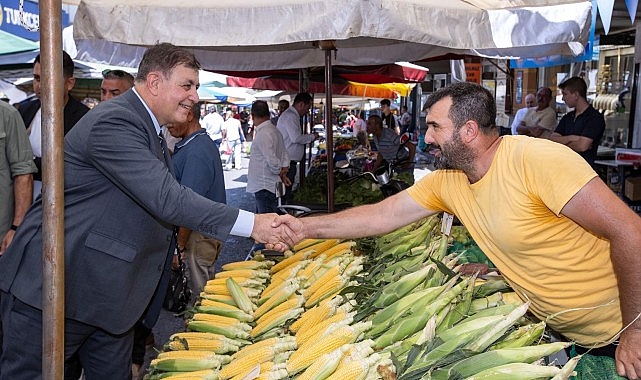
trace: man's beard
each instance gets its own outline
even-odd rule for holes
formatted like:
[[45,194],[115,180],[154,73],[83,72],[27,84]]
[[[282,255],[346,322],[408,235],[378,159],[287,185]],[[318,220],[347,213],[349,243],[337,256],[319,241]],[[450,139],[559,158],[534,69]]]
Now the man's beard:
[[441,153],[439,157],[437,157],[434,165],[436,169],[446,169],[461,170],[466,172],[473,168],[473,164],[476,156],[472,150],[463,143],[457,131],[454,131],[451,139],[445,142],[440,148]]

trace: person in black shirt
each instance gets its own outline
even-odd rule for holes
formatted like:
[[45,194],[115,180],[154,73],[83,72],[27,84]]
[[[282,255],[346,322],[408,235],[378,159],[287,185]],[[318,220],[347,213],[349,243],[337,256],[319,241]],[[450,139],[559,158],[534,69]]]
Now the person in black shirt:
[[560,121],[555,131],[551,134],[550,139],[565,145],[569,147],[581,155],[589,164],[593,166],[597,155],[597,149],[605,130],[605,121],[603,115],[587,102],[587,84],[581,77],[572,77],[559,85],[562,91],[563,99],[567,106],[575,109],[567,113]]

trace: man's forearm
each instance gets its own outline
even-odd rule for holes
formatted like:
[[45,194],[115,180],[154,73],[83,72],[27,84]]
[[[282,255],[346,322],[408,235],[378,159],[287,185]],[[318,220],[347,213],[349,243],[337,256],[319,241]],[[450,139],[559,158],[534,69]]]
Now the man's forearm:
[[190,229],[184,227],[180,227],[178,231],[177,244],[179,250],[185,248],[192,232]]
[[26,213],[33,201],[33,174],[25,174],[23,175],[18,175],[14,177],[14,215],[12,224],[17,225],[21,224]]

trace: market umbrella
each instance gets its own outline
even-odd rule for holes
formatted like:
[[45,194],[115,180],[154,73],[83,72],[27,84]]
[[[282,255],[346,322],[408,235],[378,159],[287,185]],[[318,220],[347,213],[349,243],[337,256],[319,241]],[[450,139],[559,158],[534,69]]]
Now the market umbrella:
[[[331,88],[332,65],[357,66],[421,60],[450,53],[498,57],[537,57],[557,54],[576,55],[582,52],[588,37],[592,3],[586,0],[270,0],[206,0],[178,3],[173,0],[81,0],[75,19],[74,35],[78,49],[78,59],[90,61],[97,60],[125,66],[139,61],[146,47],[161,41],[190,48],[208,71],[244,71],[324,67],[326,88]],[[333,176],[328,175],[328,210],[333,211]],[[331,94],[328,90],[326,100],[327,120],[331,120]],[[328,154],[333,152],[330,130],[327,141]],[[332,160],[328,160],[328,172],[333,169]]]

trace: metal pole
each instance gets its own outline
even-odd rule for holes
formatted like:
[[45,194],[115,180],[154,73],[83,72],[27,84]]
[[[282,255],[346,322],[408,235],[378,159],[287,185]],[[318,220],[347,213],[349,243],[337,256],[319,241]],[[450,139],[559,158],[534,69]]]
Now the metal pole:
[[331,53],[336,50],[334,41],[321,41],[320,46],[325,52],[325,91],[326,95],[325,104],[325,118],[326,140],[327,164],[327,189],[328,211],[330,213],[334,212],[334,185],[333,136],[332,113],[332,60]]
[[44,380],[56,380],[64,378],[64,251],[63,142],[64,79],[62,73],[62,7],[61,0],[41,0],[39,4],[40,22],[41,67],[42,87],[41,97],[42,103],[42,141],[43,183],[42,193],[43,199],[43,261],[42,265],[43,279],[42,289],[43,319],[43,337],[42,372]]

